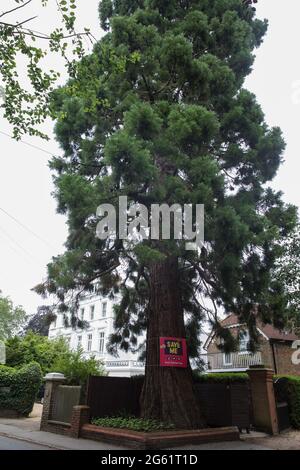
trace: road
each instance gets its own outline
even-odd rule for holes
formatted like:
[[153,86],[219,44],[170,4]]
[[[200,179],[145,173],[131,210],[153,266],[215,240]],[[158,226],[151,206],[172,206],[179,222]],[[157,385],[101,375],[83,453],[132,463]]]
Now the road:
[[3,450],[49,450],[49,448],[48,447],[44,447],[40,445],[31,443],[17,439],[9,438],[0,436],[0,451]]

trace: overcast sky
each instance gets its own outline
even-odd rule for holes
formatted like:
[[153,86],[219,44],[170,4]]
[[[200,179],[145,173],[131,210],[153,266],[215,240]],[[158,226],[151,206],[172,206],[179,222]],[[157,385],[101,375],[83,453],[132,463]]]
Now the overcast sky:
[[[62,252],[67,231],[64,218],[56,213],[56,204],[51,194],[53,190],[50,172],[47,163],[50,156],[39,150],[0,134],[0,288],[5,295],[9,295],[15,303],[23,305],[28,313],[33,313],[38,305],[44,302],[30,289],[45,277],[47,264],[52,256]],[[300,2],[296,0],[259,0],[257,11],[259,17],[268,18],[270,24],[268,34],[263,45],[257,52],[257,57],[252,75],[247,80],[246,87],[255,93],[266,115],[268,124],[281,126],[287,145],[285,161],[271,186],[284,192],[285,201],[300,206],[300,197],[298,173],[300,167],[298,151],[300,132],[299,126],[300,118],[300,57],[296,51],[300,40],[299,20],[300,16]],[[102,33],[98,23],[97,0],[77,0],[79,21],[78,30],[86,26],[90,27],[94,35],[99,38]],[[40,14],[32,26],[39,31],[47,32],[57,24],[58,18],[54,0],[49,0],[51,7],[43,10],[38,7],[40,0],[34,0],[30,15]],[[57,155],[59,149],[52,135],[52,124],[48,123],[45,128],[51,139],[48,143],[35,138],[24,137],[24,141]],[[11,134],[10,126],[1,118],[0,131]],[[11,0],[1,0],[0,12],[11,4]],[[59,61],[54,65],[63,71],[63,64]],[[53,66],[53,59],[49,60],[49,65]]]

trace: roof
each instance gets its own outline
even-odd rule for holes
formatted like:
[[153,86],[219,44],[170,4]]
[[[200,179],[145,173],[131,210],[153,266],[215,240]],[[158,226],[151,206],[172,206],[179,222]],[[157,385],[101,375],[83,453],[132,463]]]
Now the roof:
[[[257,325],[258,331],[265,336],[268,340],[281,341],[294,341],[300,339],[293,331],[289,330],[280,330],[276,328],[270,324],[264,324],[258,320]],[[229,314],[228,316],[221,321],[222,327],[228,327],[236,325],[242,325],[237,315],[233,314]],[[209,336],[206,342],[204,347],[207,348],[214,336],[212,332]]]

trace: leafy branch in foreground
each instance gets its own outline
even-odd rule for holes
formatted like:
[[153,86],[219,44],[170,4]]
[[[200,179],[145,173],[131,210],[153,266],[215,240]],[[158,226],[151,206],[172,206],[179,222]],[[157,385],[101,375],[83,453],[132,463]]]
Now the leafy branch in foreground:
[[[56,0],[57,8],[60,16],[61,25],[48,33],[37,31],[31,26],[33,21],[39,17],[28,11],[33,0],[11,0],[12,7],[0,14],[0,78],[3,86],[0,86],[0,94],[2,98],[2,107],[4,111],[4,116],[13,127],[13,135],[17,140],[24,134],[34,135],[46,138],[48,137],[39,130],[39,125],[43,123],[47,117],[55,117],[50,105],[50,96],[60,75],[58,71],[51,69],[46,71],[43,62],[49,52],[60,55],[65,61],[68,73],[72,77],[76,76],[76,61],[84,56],[85,50],[82,38],[86,37],[92,44],[94,39],[88,28],[81,32],[75,32],[75,20],[76,0]],[[23,73],[23,63],[25,59],[27,82],[24,86]],[[43,7],[47,6],[49,0],[40,0]],[[14,20],[18,12],[23,17],[18,21]],[[46,45],[37,45],[37,41],[46,42]]]

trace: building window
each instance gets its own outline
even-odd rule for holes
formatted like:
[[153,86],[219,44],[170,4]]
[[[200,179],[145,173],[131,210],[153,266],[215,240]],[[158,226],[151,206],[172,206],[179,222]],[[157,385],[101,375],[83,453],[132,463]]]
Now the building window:
[[87,349],[88,352],[91,352],[92,348],[92,334],[88,334]]
[[104,353],[105,339],[105,332],[103,331],[102,330],[99,334],[99,351],[102,355]]
[[80,318],[82,322],[84,319],[84,308],[81,308],[80,313]]
[[56,328],[57,326],[57,316],[56,316],[53,322],[53,328]]
[[103,302],[102,305],[102,316],[103,318],[106,317],[107,313],[107,302]]
[[248,331],[241,331],[239,334],[239,351],[242,352],[247,352],[249,348],[249,340],[250,340]]
[[224,353],[223,356],[223,362],[225,366],[232,365],[232,354],[230,353]]
[[79,335],[77,339],[77,347],[79,350],[82,346],[82,335]]
[[90,320],[94,320],[95,307],[94,305],[90,307]]

